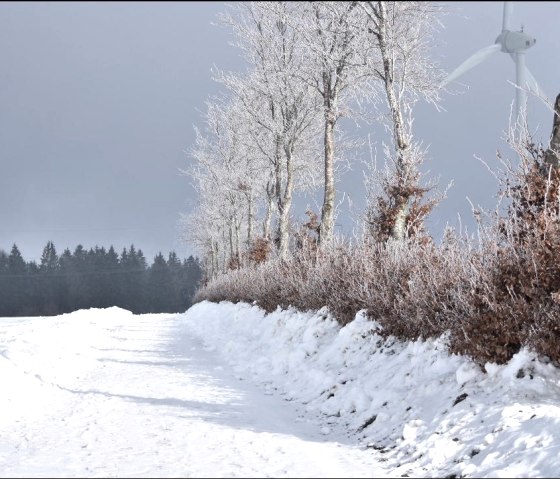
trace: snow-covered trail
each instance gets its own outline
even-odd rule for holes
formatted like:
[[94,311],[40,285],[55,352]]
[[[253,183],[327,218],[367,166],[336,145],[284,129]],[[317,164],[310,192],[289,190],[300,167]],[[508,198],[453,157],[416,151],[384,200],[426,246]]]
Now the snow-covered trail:
[[388,475],[375,451],[360,449],[340,431],[331,431],[327,436],[322,434],[320,420],[304,412],[296,403],[284,400],[272,389],[267,391],[240,378],[214,351],[205,349],[199,338],[191,336],[177,315],[134,315],[117,307],[106,310],[89,310],[51,318],[0,318],[0,477],[134,476],[291,477],[376,477]]

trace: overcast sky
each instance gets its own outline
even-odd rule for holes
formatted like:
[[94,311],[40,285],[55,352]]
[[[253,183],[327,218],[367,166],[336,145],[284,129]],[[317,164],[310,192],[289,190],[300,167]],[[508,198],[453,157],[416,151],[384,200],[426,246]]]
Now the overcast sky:
[[[213,64],[225,69],[243,68],[237,51],[228,46],[229,32],[210,24],[225,5],[215,2],[104,2],[48,3],[0,2],[0,248],[8,251],[15,241],[26,259],[38,259],[47,240],[53,240],[60,253],[66,247],[114,244],[118,251],[132,243],[141,248],[150,261],[158,251],[176,250],[181,257],[194,252],[178,240],[177,218],[193,204],[187,179],[178,173],[190,161],[185,152],[193,143],[193,124],[198,124],[206,98],[220,89],[210,78]],[[457,212],[471,225],[467,199],[491,206],[497,183],[473,155],[477,154],[492,164],[497,147],[506,151],[500,139],[507,123],[514,90],[507,80],[514,81],[514,65],[508,55],[500,53],[461,78],[464,94],[444,97],[444,113],[424,106],[418,109],[415,134],[429,145],[429,168],[445,185],[451,178],[456,181],[446,201],[433,214],[430,227],[435,235],[448,222],[457,225]],[[450,71],[479,48],[492,44],[501,30],[503,2],[452,2],[436,52],[443,66]],[[527,53],[527,65],[551,99],[560,91],[560,38],[557,33],[560,20],[560,2],[514,2],[513,25],[535,36],[538,43]],[[535,101],[529,100],[531,129],[541,125],[536,138],[548,141],[552,114]],[[357,170],[346,173],[339,186],[349,193],[358,210],[363,206],[361,173]],[[339,230],[348,233],[352,223],[339,219]]]

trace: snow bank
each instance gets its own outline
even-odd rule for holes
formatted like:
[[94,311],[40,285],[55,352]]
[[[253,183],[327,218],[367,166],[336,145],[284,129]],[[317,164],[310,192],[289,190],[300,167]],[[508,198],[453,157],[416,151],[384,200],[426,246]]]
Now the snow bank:
[[342,424],[365,446],[378,450],[396,475],[433,476],[554,477],[560,469],[560,372],[552,366],[538,362],[532,354],[523,349],[506,365],[487,364],[484,372],[466,358],[447,353],[444,337],[436,340],[403,343],[390,338],[386,340],[376,334],[377,324],[358,314],[353,322],[341,328],[324,310],[314,313],[278,310],[268,315],[258,307],[242,304],[201,302],[183,314],[183,327],[200,337],[209,349],[213,348],[233,366],[240,379],[250,379],[262,384],[265,390],[276,389],[288,400],[298,401],[324,418],[323,433],[329,434],[329,425]]

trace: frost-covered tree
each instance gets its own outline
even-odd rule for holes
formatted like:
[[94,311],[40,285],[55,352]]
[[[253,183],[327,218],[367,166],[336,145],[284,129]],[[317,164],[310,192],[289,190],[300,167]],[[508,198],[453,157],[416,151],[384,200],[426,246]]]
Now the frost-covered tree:
[[187,242],[197,249],[202,254],[203,260],[202,264],[206,280],[210,280],[216,277],[221,270],[219,263],[219,250],[220,244],[218,240],[219,235],[217,230],[218,226],[214,223],[207,220],[203,207],[199,205],[187,214],[181,214],[180,219],[180,223],[183,233],[183,240]]
[[302,36],[300,31],[293,26],[293,19],[300,15],[301,4],[290,2],[246,2],[235,6],[232,12],[222,17],[223,22],[231,26],[236,38],[235,44],[241,49],[250,69],[246,74],[219,73],[217,77],[237,98],[245,110],[249,126],[246,139],[264,162],[269,171],[265,186],[267,207],[263,230],[265,238],[270,237],[270,225],[274,200],[278,217],[276,236],[280,257],[286,258],[289,246],[289,223],[294,191],[307,185],[302,180],[310,176],[301,174],[306,170],[313,170],[315,154],[313,150],[317,121],[320,105],[309,84],[301,81],[299,75],[305,65],[305,57],[301,49]]
[[333,237],[335,210],[335,128],[338,120],[349,109],[349,105],[359,92],[366,74],[370,48],[365,39],[363,30],[355,27],[363,13],[357,7],[357,2],[332,2],[318,1],[301,3],[294,17],[290,20],[299,34],[301,51],[303,58],[302,67],[298,72],[298,78],[312,88],[322,103],[323,122],[324,194],[319,231],[319,242],[324,245],[330,244]]
[[369,41],[374,46],[375,64],[370,80],[377,99],[377,92],[382,91],[387,114],[383,116],[385,124],[391,135],[392,150],[387,149],[388,165],[381,185],[384,195],[376,198],[376,205],[370,205],[369,221],[378,237],[385,238],[391,236],[398,239],[422,230],[424,218],[438,200],[422,202],[422,197],[433,185],[421,186],[421,174],[419,169],[424,160],[425,153],[418,142],[414,140],[412,129],[414,106],[420,98],[437,105],[439,101],[438,86],[443,74],[430,52],[434,43],[434,34],[441,23],[442,6],[432,2],[369,2],[358,2],[364,22],[362,28],[368,33]]
[[242,116],[243,110],[237,101],[229,102],[214,100],[207,103],[207,112],[205,118],[205,128],[202,132],[196,128],[196,142],[190,153],[195,163],[183,172],[192,178],[194,187],[198,196],[198,207],[185,219],[192,238],[210,257],[209,271],[211,278],[228,267],[237,267],[241,261],[244,248],[242,235],[245,228],[247,235],[246,245],[251,241],[259,180],[258,166],[253,161],[254,156],[246,142],[248,124]]

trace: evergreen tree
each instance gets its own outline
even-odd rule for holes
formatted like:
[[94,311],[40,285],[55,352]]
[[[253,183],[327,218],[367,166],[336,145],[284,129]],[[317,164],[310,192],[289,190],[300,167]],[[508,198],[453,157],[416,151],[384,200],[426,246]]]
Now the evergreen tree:
[[183,261],[183,267],[184,273],[183,280],[184,286],[182,291],[182,295],[184,310],[188,309],[192,304],[192,299],[202,277],[202,269],[200,265],[199,259],[190,255],[187,259]]
[[146,305],[149,312],[170,312],[170,304],[171,281],[169,269],[166,260],[160,251],[155,257],[152,266],[150,267],[148,279],[148,297],[149,303]]
[[87,268],[87,252],[81,244],[78,244],[74,250],[70,263],[67,267],[66,275],[66,279],[68,286],[68,295],[70,296],[71,310],[77,310],[91,307],[90,306],[90,297],[87,280],[88,269]]
[[87,254],[88,269],[90,274],[88,275],[89,291],[91,296],[90,307],[102,308],[107,307],[108,285],[106,280],[105,265],[105,261],[106,251],[104,247],[100,247],[96,245],[95,248],[90,248]]
[[25,274],[26,270],[26,265],[24,260],[16,244],[14,244],[11,250],[11,252],[8,258],[8,271],[13,275],[21,274]]
[[103,264],[104,271],[106,271],[104,280],[106,285],[106,297],[105,301],[106,307],[114,306],[118,306],[119,300],[119,293],[118,288],[119,276],[118,272],[120,267],[119,262],[119,258],[113,246],[111,245],[105,256]]
[[170,305],[170,312],[181,312],[185,310],[181,292],[183,287],[183,274],[181,262],[174,251],[171,251],[168,256],[167,265],[168,265],[171,283],[171,290],[169,299]]
[[0,274],[5,273],[6,270],[8,266],[8,256],[6,252],[4,250],[0,249]]
[[16,244],[14,244],[8,258],[8,274],[10,278],[10,283],[8,303],[10,305],[10,316],[18,316],[26,313],[24,306],[25,304],[25,292],[27,285],[26,269],[27,270],[25,262]]
[[54,274],[58,272],[59,268],[59,262],[58,257],[54,243],[49,240],[43,251],[40,261],[40,271],[43,273]]
[[48,241],[44,249],[40,260],[39,271],[40,280],[39,285],[40,290],[42,315],[55,315],[59,314],[59,306],[60,300],[63,294],[61,280],[59,273],[59,261],[55,246],[52,241]]
[[122,307],[136,313],[144,312],[146,307],[145,288],[146,290],[146,261],[141,250],[137,251],[132,243],[127,254],[125,248],[121,257],[121,281]]
[[25,302],[26,274],[26,267],[25,262],[16,244],[14,244],[9,255],[5,260],[5,265],[2,269],[4,270],[2,285],[2,298],[0,305],[4,315],[9,316],[20,316],[23,312],[23,306]]
[[26,264],[27,276],[27,284],[25,305],[22,310],[22,315],[29,316],[43,315],[44,313],[43,308],[42,310],[43,298],[41,288],[41,279],[39,273],[39,266],[35,261],[31,261]]
[[73,260],[71,251],[66,247],[59,259],[60,285],[65,294],[60,298],[59,311],[62,313],[67,313],[74,310],[74,306],[72,303],[72,299],[70,292],[73,282],[76,278],[73,268]]
[[8,297],[7,290],[9,286],[9,278],[7,277],[8,263],[8,256],[5,251],[0,249],[0,317],[8,315],[8,307],[7,303]]

